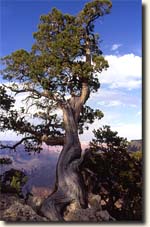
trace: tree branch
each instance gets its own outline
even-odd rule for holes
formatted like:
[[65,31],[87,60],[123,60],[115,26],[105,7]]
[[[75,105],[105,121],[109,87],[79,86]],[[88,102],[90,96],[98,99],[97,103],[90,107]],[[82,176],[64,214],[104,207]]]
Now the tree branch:
[[80,100],[83,106],[84,103],[85,105],[85,103],[88,99],[90,94],[90,90],[87,82],[83,82],[82,84],[82,88],[81,93]]
[[34,93],[39,96],[42,97],[40,96],[48,97],[44,92],[40,93],[40,92],[32,88],[26,88],[20,89],[16,89],[10,86],[8,86],[4,84],[3,85],[3,86],[11,90],[11,91],[16,93],[16,95],[20,93],[30,92]]
[[39,91],[32,88],[26,88],[20,89],[16,89],[10,86],[6,86],[4,83],[3,86],[11,90],[11,91],[16,93],[16,95],[20,93],[23,93],[30,92],[37,95],[39,98],[44,97],[50,99],[50,98],[56,102],[60,105],[62,102],[62,100],[60,100],[57,98],[57,94],[50,94],[48,90],[44,90],[41,92],[39,92]]
[[27,137],[23,138],[12,146],[0,144],[0,149],[9,149],[16,150],[17,147],[25,141],[31,139],[35,139],[35,137],[31,136],[29,137]]
[[56,145],[60,146],[58,145],[63,146],[64,144],[64,137],[62,136],[63,137],[59,136],[61,137],[55,137],[51,136],[53,137],[48,137],[47,135],[43,135],[41,138],[41,141],[46,143],[46,144],[50,146],[56,146]]

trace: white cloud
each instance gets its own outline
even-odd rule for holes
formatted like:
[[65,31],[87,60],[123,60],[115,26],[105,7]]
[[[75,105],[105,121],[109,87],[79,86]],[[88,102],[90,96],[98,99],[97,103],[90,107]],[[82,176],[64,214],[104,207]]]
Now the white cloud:
[[0,132],[0,141],[5,141],[3,140],[7,141],[11,140],[16,141],[20,140],[22,137],[18,135],[16,135],[18,134],[14,132],[9,130],[10,131]]
[[141,104],[141,100],[139,96],[135,93],[131,91],[125,91],[118,89],[112,89],[105,87],[101,87],[101,89],[99,89],[97,93],[92,94],[90,99],[88,100],[88,104],[93,106],[93,108],[96,104],[96,106],[101,108],[102,107],[120,107],[135,108],[139,107],[140,109]]
[[119,100],[112,100],[110,101],[100,101],[97,103],[101,106],[110,107],[125,106],[125,104]]
[[134,104],[129,104],[130,107],[136,108],[138,106]]
[[91,141],[92,138],[94,138],[93,130],[95,129],[96,130],[104,125],[110,125],[112,130],[115,131],[117,131],[119,136],[126,138],[127,138],[128,142],[129,141],[133,139],[142,139],[142,127],[140,123],[139,124],[133,123],[119,123],[119,120],[117,123],[117,117],[111,115],[110,118],[107,116],[102,119],[103,120],[95,120],[95,122],[90,126],[89,130],[84,132],[84,134],[80,136],[82,142],[83,140],[85,144],[86,143],[90,143],[88,142]]
[[142,115],[142,111],[141,110],[137,112],[137,116],[141,116]]
[[139,88],[141,87],[142,69],[142,58],[131,53],[132,54],[127,54],[122,56],[110,55],[109,55],[105,57],[108,61],[109,65],[109,67],[107,71],[103,71],[99,76],[99,78],[102,84],[106,84],[109,85],[110,88],[125,88],[129,90],[132,89]]
[[110,86],[111,89],[120,87],[124,88],[124,87],[128,89],[128,90],[137,89],[135,88],[140,88],[141,86],[141,80],[132,80],[128,81],[128,82],[124,80],[125,81],[120,81],[112,83]]
[[131,123],[127,124],[123,123],[120,125],[112,126],[112,129],[118,132],[119,136],[126,137],[129,141],[133,139],[142,139],[142,131],[141,124],[133,124]]
[[80,135],[80,138],[83,143],[83,141],[87,143],[94,137],[93,131],[94,129],[96,130],[104,125],[109,125],[111,126],[113,121],[113,124],[118,124],[116,125],[120,124],[118,123],[121,116],[119,112],[118,112],[114,114],[110,114],[110,112],[107,112],[103,111],[104,115],[104,117],[100,120],[96,119],[93,124],[89,125],[89,129],[84,131],[84,134]]
[[111,48],[112,52],[113,51],[119,50],[117,49],[123,45],[121,44],[113,44]]

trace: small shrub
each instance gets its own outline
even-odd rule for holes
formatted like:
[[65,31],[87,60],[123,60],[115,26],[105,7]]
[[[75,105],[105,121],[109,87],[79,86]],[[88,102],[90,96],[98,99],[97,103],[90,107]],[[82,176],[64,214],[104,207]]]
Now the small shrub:
[[0,184],[2,194],[3,193],[15,193],[21,196],[22,194],[22,189],[23,185],[27,182],[27,177],[22,171],[14,169],[10,169],[12,170],[7,171],[2,175],[0,177],[1,184]]
[[110,126],[105,126],[94,132],[95,137],[90,144],[90,148],[85,153],[84,161],[81,167],[84,178],[89,192],[101,195],[101,199],[102,207],[110,212],[110,214],[118,220],[126,221],[127,220],[135,220],[137,221],[142,220],[142,154],[138,153],[133,155],[127,151],[127,140],[123,138],[118,136],[116,132],[111,131]]

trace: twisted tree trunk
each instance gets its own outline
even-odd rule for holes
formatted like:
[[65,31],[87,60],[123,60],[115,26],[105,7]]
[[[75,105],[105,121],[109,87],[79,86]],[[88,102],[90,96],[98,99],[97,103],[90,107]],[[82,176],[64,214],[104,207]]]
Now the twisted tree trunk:
[[81,160],[81,147],[80,142],[78,137],[77,124],[74,110],[72,105],[69,101],[63,109],[64,121],[66,134],[65,137],[64,146],[62,150],[57,164],[56,173],[56,183],[54,192],[46,199],[42,205],[41,210],[42,214],[52,221],[59,221],[63,220],[63,212],[65,207],[69,204],[74,201],[78,202],[83,208],[87,208],[87,200],[86,191],[83,179],[79,171],[79,167]]
[[[82,82],[81,96],[73,96],[64,104],[62,109],[63,111],[63,119],[65,131],[65,137],[64,146],[62,150],[57,164],[56,171],[56,180],[55,189],[51,195],[43,202],[41,209],[42,214],[52,221],[63,221],[63,214],[64,208],[72,202],[75,201],[83,208],[86,208],[88,204],[87,201],[87,194],[83,178],[79,171],[79,166],[82,160],[81,157],[81,146],[78,135],[78,127],[79,117],[83,106],[89,97],[90,93],[89,87],[86,79],[83,79]],[[89,41],[87,41],[86,56],[86,61],[91,65],[91,58],[89,45]]]

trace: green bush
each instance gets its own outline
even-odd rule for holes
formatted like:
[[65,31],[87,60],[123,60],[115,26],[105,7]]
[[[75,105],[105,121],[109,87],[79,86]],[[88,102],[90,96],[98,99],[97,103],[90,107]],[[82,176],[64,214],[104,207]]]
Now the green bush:
[[128,143],[126,139],[118,136],[116,132],[111,131],[110,126],[105,126],[94,132],[95,137],[90,144],[90,148],[85,152],[84,161],[81,167],[84,178],[89,192],[101,195],[102,208],[107,209],[113,217],[114,217],[118,220],[124,221],[129,220],[142,220],[142,157],[141,153],[136,155],[132,155],[127,151],[127,147]]
[[12,164],[12,160],[9,158],[0,158],[0,164]]
[[27,177],[22,171],[14,169],[10,169],[12,170],[7,171],[2,175],[0,175],[0,185],[1,193],[15,193],[20,196],[22,195],[22,189],[23,185],[27,182]]

